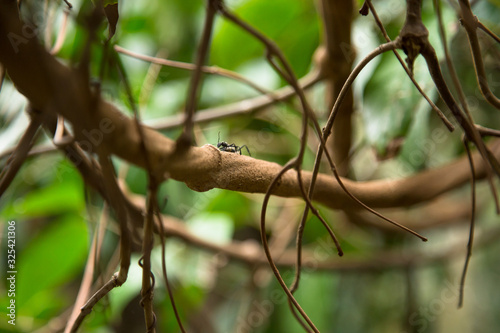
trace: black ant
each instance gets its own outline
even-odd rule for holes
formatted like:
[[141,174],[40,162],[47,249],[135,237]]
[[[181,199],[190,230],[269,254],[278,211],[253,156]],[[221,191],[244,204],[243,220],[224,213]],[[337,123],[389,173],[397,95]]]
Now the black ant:
[[224,141],[220,141],[220,133],[219,131],[217,147],[220,151],[222,151],[234,153],[238,153],[242,156],[242,149],[245,148],[250,156],[251,156],[250,152],[247,146],[246,145],[238,146],[233,143],[232,144],[228,144],[228,143]]

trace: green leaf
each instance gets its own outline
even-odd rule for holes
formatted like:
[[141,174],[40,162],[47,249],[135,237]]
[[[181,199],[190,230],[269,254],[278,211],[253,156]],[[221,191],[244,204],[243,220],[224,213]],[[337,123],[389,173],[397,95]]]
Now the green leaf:
[[[433,136],[429,135],[429,120],[430,110],[425,100],[423,100],[419,103],[419,107],[415,114],[415,120],[409,130],[401,150],[400,156],[400,160],[405,163],[409,171],[418,170],[424,167],[429,156],[436,151],[436,147],[441,142],[436,142]],[[438,128],[439,131],[445,132],[444,128]]]
[[[62,218],[55,220],[38,235],[25,249],[19,256],[17,261],[18,266],[16,302],[21,314],[35,316],[44,309],[44,304],[37,295],[45,292],[45,290],[61,286],[72,279],[82,268],[86,257],[88,244],[87,229],[82,217],[78,215],[68,215]],[[60,298],[64,293],[60,290],[51,294],[58,294]],[[45,303],[53,301],[45,298]]]
[[[380,63],[365,88],[363,102],[363,109],[362,113],[366,128],[366,134],[369,143],[375,146],[380,153],[384,152],[388,143],[394,138],[406,136],[413,120],[413,118],[418,109],[423,98],[418,92],[400,64],[391,52],[388,52],[383,55]],[[417,82],[422,86],[432,87],[429,75],[422,57],[418,57],[414,65],[414,75]],[[425,92],[429,94],[429,90]]]
[[233,225],[231,215],[222,213],[199,213],[188,221],[187,220],[187,225],[193,235],[203,238],[208,239],[212,242],[222,244],[228,243],[230,241],[233,234]]
[[250,207],[250,203],[248,199],[239,193],[233,192],[220,191],[212,197],[210,201],[207,201],[207,205],[204,207],[202,209],[213,214],[216,213],[224,213],[232,216],[236,225],[242,225],[246,224],[251,213]]
[[[319,39],[319,28],[313,4],[301,1],[276,0],[272,1],[260,0],[253,0],[245,3],[235,10],[236,14],[269,38],[276,42],[283,50],[288,59],[292,62],[294,70],[300,69],[298,75],[303,74],[304,69],[308,67],[310,58],[316,47]],[[211,62],[221,67],[234,69],[247,61],[256,57],[264,56],[264,48],[261,43],[245,31],[229,21],[225,20],[217,27],[212,45]]]
[[42,216],[71,211],[76,212],[83,210],[84,206],[84,200],[83,191],[81,188],[80,180],[68,180],[61,182],[56,182],[47,187],[35,190],[18,199],[6,207],[2,214],[6,219],[13,218]]

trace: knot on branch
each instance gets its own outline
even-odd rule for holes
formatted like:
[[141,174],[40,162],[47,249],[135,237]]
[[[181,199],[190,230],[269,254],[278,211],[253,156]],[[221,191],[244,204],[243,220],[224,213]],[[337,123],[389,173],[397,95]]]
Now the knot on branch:
[[413,75],[413,64],[418,54],[422,52],[428,44],[428,37],[429,33],[422,21],[421,10],[422,5],[421,0],[407,0],[407,7],[405,23],[402,28],[399,35],[401,46],[407,57],[406,61],[411,72]]
[[127,279],[128,270],[121,270],[118,272],[114,273],[111,279],[112,283],[114,287],[119,287],[124,284]]
[[428,36],[429,34],[427,29],[421,21],[411,20],[407,20],[400,32],[399,37],[400,44],[402,49],[407,56],[406,61],[411,73],[413,74],[413,65],[415,60],[420,53],[427,47],[428,43]]
[[[213,175],[212,172],[207,172],[205,171],[202,175],[198,174],[198,177],[193,177],[185,180],[186,185],[191,189],[200,192],[204,192],[212,189],[218,187],[219,183],[216,176]],[[213,170],[221,168],[222,163],[222,159],[220,150],[211,144],[207,144],[201,147],[206,152],[211,152],[207,155],[203,159],[198,162],[207,165],[214,163]],[[206,169],[210,171],[210,168]]]
[[224,1],[222,0],[209,0],[207,5],[213,8],[213,10],[218,11],[222,10],[224,7]]

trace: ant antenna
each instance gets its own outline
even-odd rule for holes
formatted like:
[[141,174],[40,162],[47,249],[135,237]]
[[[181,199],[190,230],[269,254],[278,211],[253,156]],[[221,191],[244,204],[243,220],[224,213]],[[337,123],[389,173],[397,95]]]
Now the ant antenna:
[[218,133],[218,145],[220,142],[220,130]]

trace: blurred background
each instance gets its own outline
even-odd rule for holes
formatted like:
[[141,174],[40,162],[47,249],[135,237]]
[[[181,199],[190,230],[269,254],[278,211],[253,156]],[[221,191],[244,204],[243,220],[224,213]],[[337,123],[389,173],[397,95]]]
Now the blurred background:
[[[495,332],[499,331],[500,225],[487,184],[479,182],[476,241],[467,276],[463,309],[457,309],[460,282],[469,234],[470,204],[470,184],[437,199],[435,203],[394,211],[403,221],[416,221],[419,232],[430,240],[426,243],[379,221],[373,224],[353,223],[354,217],[319,206],[319,210],[337,233],[345,253],[340,259],[327,233],[316,218],[310,214],[304,236],[304,246],[312,255],[311,267],[305,269],[296,298],[321,332]],[[7,324],[5,278],[0,283],[0,332],[61,332],[76,298],[93,239],[106,216],[102,199],[85,185],[73,165],[59,152],[51,148],[50,138],[40,134],[35,146],[36,154],[27,161],[0,200],[1,242],[1,270],[6,273],[6,221],[16,220],[17,285],[17,325]],[[407,177],[422,170],[442,166],[465,154],[459,129],[450,135],[414,87],[391,52],[373,60],[354,83],[353,139],[348,177],[360,181]],[[249,264],[171,236],[166,241],[166,264],[181,318],[190,332],[301,332],[301,328],[291,314],[285,296],[267,265]],[[216,190],[200,193],[192,191],[185,184],[170,180],[161,185],[162,214],[184,224],[192,234],[222,247],[237,241],[254,249],[260,247],[259,224],[263,195]],[[145,55],[193,63],[202,30],[206,3],[202,1],[171,0],[151,2],[119,1],[119,22],[113,42],[128,50]],[[252,157],[284,164],[299,152],[301,115],[296,102],[278,104],[259,110],[197,123],[195,127],[196,145],[217,144],[217,140],[248,146]],[[318,3],[306,0],[227,0],[227,7],[278,44],[299,79],[314,71],[313,56],[323,39],[323,24],[318,13]],[[161,67],[120,53],[142,120],[175,140],[183,128],[178,123],[185,104],[191,71],[165,66]],[[262,45],[241,29],[218,17],[214,29],[208,64],[236,72],[270,91],[287,85],[267,63]],[[103,299],[84,322],[81,333],[144,332],[143,309],[139,306],[141,285],[140,248],[135,249],[128,281]],[[484,101],[477,88],[467,39],[448,1],[441,4],[450,51],[475,121],[494,129],[500,126],[499,112]],[[26,101],[6,78],[0,92],[0,166],[5,166],[9,152],[27,127]],[[267,216],[269,237],[278,254],[294,249],[295,233],[305,203],[298,199],[271,198]],[[259,92],[242,83],[219,76],[205,74],[197,112],[214,112],[221,106],[258,96]],[[76,64],[87,37],[81,18],[91,3],[75,0],[68,20],[66,37],[57,55],[66,64]],[[153,272],[156,278],[155,299],[158,332],[179,332],[161,275],[161,249],[157,238],[153,256]],[[371,16],[355,15],[351,37],[357,62],[384,41]],[[47,1],[31,6],[44,18],[37,37],[52,46],[64,24],[63,2]],[[101,285],[117,267],[114,258],[119,239],[117,226],[110,216],[95,274],[95,286]],[[402,1],[384,0],[375,5],[391,39],[396,37],[404,21],[405,6]],[[116,170],[132,194],[145,196],[147,189],[147,174],[143,170],[115,158]],[[133,116],[127,96],[115,69],[110,68],[101,80],[102,94]],[[500,47],[484,34],[479,34],[491,86],[499,95]],[[495,0],[475,1],[473,11],[487,27],[499,34],[500,3]],[[322,126],[328,117],[325,86],[321,81],[306,92]],[[422,13],[438,56],[443,57],[434,5],[426,0]],[[415,64],[415,77],[434,102],[442,107],[423,60],[419,58]],[[312,170],[317,146],[316,137],[311,133],[303,169]],[[98,80],[103,48],[93,47],[92,74]],[[285,266],[280,271],[288,285],[293,281],[293,267]],[[97,33],[103,40],[108,36],[105,24]]]

